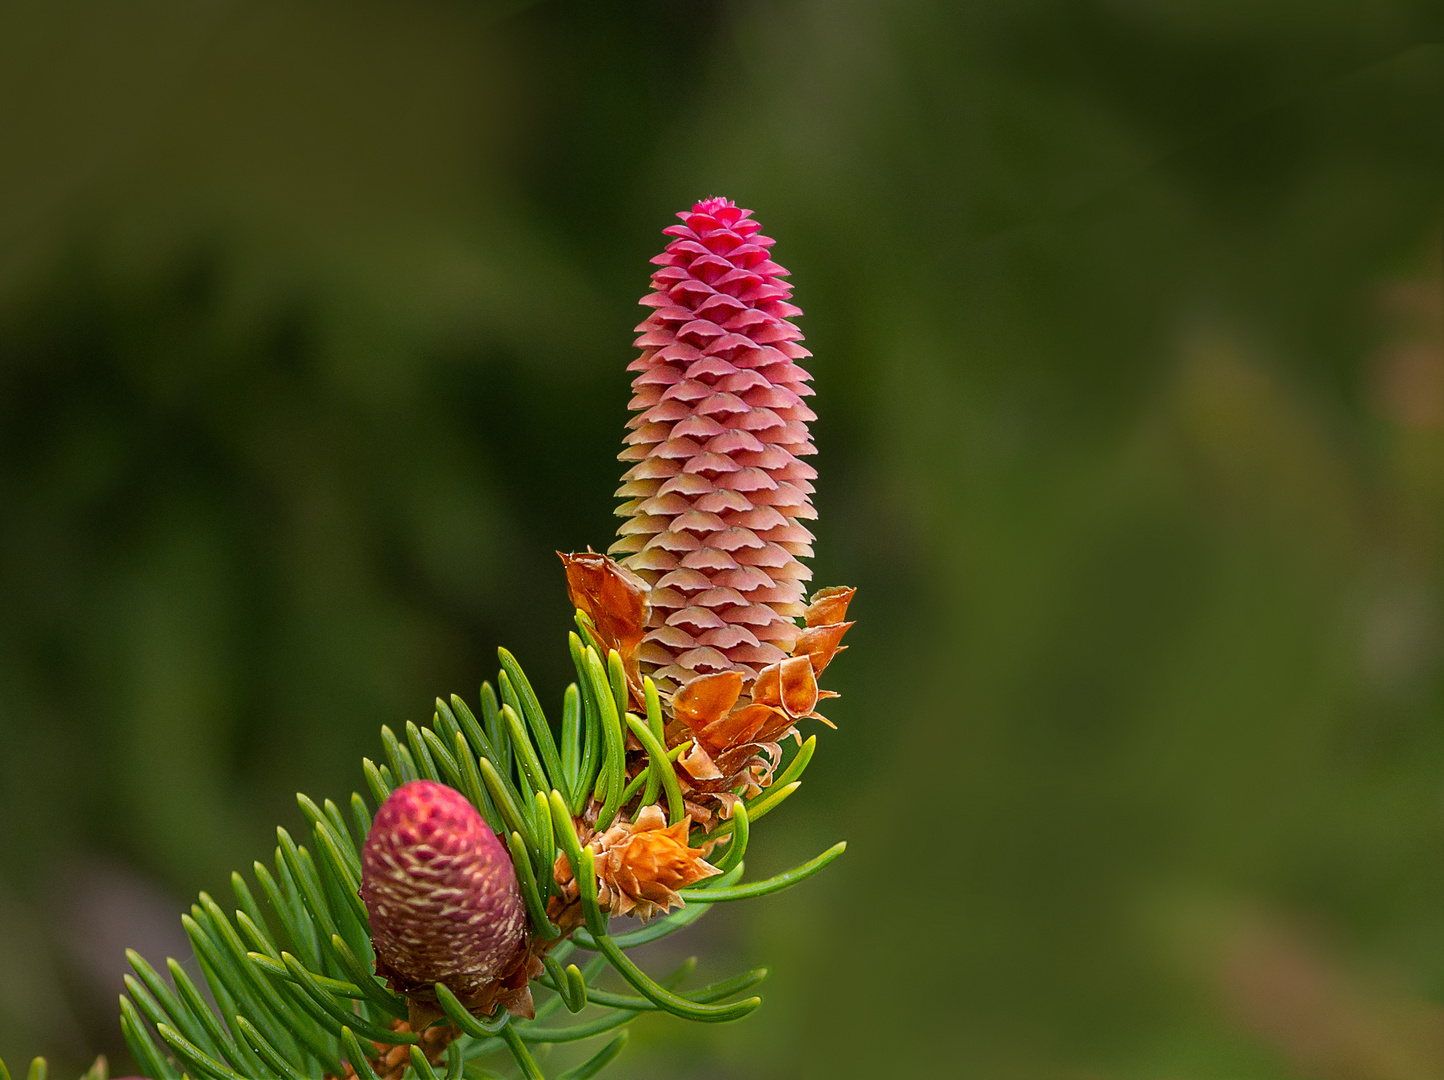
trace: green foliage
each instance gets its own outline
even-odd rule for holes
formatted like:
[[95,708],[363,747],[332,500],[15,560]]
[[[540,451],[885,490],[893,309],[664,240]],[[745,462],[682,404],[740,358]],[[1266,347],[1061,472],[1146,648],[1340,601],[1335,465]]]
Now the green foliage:
[[[678,932],[704,916],[713,903],[763,896],[811,877],[843,852],[843,843],[789,872],[740,886],[752,824],[796,788],[816,744],[807,739],[779,776],[779,786],[737,807],[733,818],[711,834],[724,848],[719,875],[683,892],[685,907],[638,930],[614,935],[599,902],[595,863],[574,829],[574,807],[600,803],[599,829],[662,792],[674,823],[684,815],[681,793],[663,742],[659,697],[646,680],[646,719],[627,713],[628,698],[615,651],[604,661],[584,617],[570,643],[579,680],[565,689],[559,745],[530,683],[512,655],[501,649],[500,697],[484,684],[480,696],[481,722],[461,697],[438,701],[430,728],[407,723],[404,742],[387,726],[380,729],[385,762],[362,761],[367,784],[378,803],[404,781],[427,778],[460,789],[508,843],[534,936],[555,941],[563,932],[546,917],[547,902],[559,892],[552,869],[560,849],[578,883],[587,926],[546,954],[533,1020],[473,1016],[444,984],[435,988],[445,1018],[462,1033],[447,1049],[446,1079],[491,1077],[507,1058],[525,1080],[543,1080],[531,1047],[581,1041],[615,1033],[644,1013],[658,1011],[705,1024],[736,1020],[756,1010],[762,999],[744,995],[767,976],[762,968],[688,990],[683,988],[695,960],[660,981],[643,972],[626,951]],[[167,960],[170,982],[133,950],[121,1008],[121,1030],[143,1072],[154,1080],[267,1078],[313,1080],[352,1071],[363,1080],[377,1080],[368,1045],[411,1047],[404,1080],[442,1080],[410,1030],[392,1030],[408,1013],[407,1002],[373,972],[367,909],[360,900],[361,854],[373,813],[364,796],[352,793],[349,822],[336,803],[296,796],[309,830],[310,847],[278,828],[272,867],[256,862],[253,885],[237,872],[231,880],[236,906],[230,915],[205,892],[183,919],[216,1011],[175,960]],[[622,1051],[628,1034],[623,1030],[559,1080],[590,1078]],[[649,755],[635,780],[627,785],[623,722]],[[597,981],[609,966],[636,994],[603,989]],[[562,1009],[596,1014],[567,1025],[547,1022]],[[583,966],[566,962],[578,948],[598,954]],[[44,1062],[31,1069],[30,1080],[44,1080]]]
[[[103,1055],[97,1058],[88,1070],[81,1075],[80,1080],[110,1080],[108,1062]],[[48,1061],[43,1057],[34,1057],[31,1062],[26,1074],[26,1080],[47,1080],[48,1072]],[[12,1080],[11,1075],[3,1060],[0,1060],[0,1080]]]

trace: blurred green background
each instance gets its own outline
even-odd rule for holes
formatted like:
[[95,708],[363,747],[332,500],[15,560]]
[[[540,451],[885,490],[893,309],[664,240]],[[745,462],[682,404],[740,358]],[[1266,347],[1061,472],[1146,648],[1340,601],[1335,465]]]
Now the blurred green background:
[[897,0],[673,0],[549,3],[142,0],[127,4],[11,0],[0,22],[0,1055],[50,1054],[63,1074],[103,1050],[123,1065],[114,1009],[125,946],[185,956],[181,907],[272,848],[274,825],[298,823],[294,791],[337,797],[357,787],[380,724],[427,718],[438,692],[474,693],[505,643],[552,701],[566,679],[569,608],[554,551],[608,543],[638,298],[672,212],[717,193],[755,210],[795,285],[818,388],[818,583],[859,585],[851,649],[828,673],[841,698],[803,791],[759,832],[759,874],[850,839],[834,869],[784,897],[718,912],[687,944],[712,972],[764,961],[775,969],[764,1011],[720,1030],[647,1021],[615,1075],[704,1080],[858,1077],[1444,1080],[1444,744],[1440,664],[1444,521],[1444,54],[1437,5],[1403,0]]

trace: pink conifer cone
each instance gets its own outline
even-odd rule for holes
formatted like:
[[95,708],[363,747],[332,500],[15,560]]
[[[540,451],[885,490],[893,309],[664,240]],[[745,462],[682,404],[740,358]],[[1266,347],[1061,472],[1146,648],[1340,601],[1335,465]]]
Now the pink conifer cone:
[[816,417],[803,401],[811,377],[797,362],[810,355],[790,318],[800,314],[784,281],[789,272],[768,257],[773,240],[759,234],[759,224],[729,200],[714,197],[698,203],[663,233],[674,238],[657,258],[652,291],[640,301],[654,312],[637,328],[642,355],[634,362],[631,432],[620,460],[634,462],[617,494],[626,500],[616,513],[627,518],[608,552],[650,584],[651,619],[638,653],[641,670],[670,692],[698,675],[735,669],[750,683],[761,667],[781,661],[797,641],[805,583],[812,574],[798,559],[812,554],[812,534],[799,520],[817,517],[810,501],[816,471],[799,458],[815,453],[806,424]]
[[526,918],[512,860],[473,805],[456,790],[438,783],[422,780],[405,783],[392,792],[377,812],[363,849],[361,896],[368,911],[376,955],[404,990],[442,982],[462,999],[477,992],[506,968],[524,942]]

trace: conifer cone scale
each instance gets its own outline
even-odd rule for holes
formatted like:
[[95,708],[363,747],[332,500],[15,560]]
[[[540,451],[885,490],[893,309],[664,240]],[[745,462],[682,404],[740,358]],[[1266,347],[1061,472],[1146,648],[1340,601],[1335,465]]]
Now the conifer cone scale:
[[801,523],[816,516],[810,500],[817,471],[800,459],[815,452],[807,426],[816,416],[804,401],[811,376],[797,363],[809,355],[791,318],[801,313],[790,301],[786,270],[768,257],[773,240],[760,234],[760,225],[729,200],[713,198],[698,203],[663,233],[674,238],[654,260],[653,289],[640,303],[654,310],[638,327],[641,356],[628,367],[634,371],[631,430],[620,460],[632,463],[617,494],[626,500],[616,512],[626,518],[609,553],[651,586],[648,630],[637,651],[641,671],[670,693],[698,675],[735,670],[750,684],[761,668],[780,662],[795,646],[809,571],[799,560],[812,554],[812,533]]

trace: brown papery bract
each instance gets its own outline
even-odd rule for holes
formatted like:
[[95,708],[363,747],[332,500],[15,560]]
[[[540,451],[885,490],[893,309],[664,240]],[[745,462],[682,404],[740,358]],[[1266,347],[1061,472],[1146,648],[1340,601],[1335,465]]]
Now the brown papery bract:
[[648,583],[610,558],[590,551],[583,553],[557,553],[566,570],[569,596],[575,608],[588,616],[604,648],[618,651],[633,694],[639,703],[643,698],[641,676],[638,666],[637,650],[644,637],[650,614],[649,589]]

